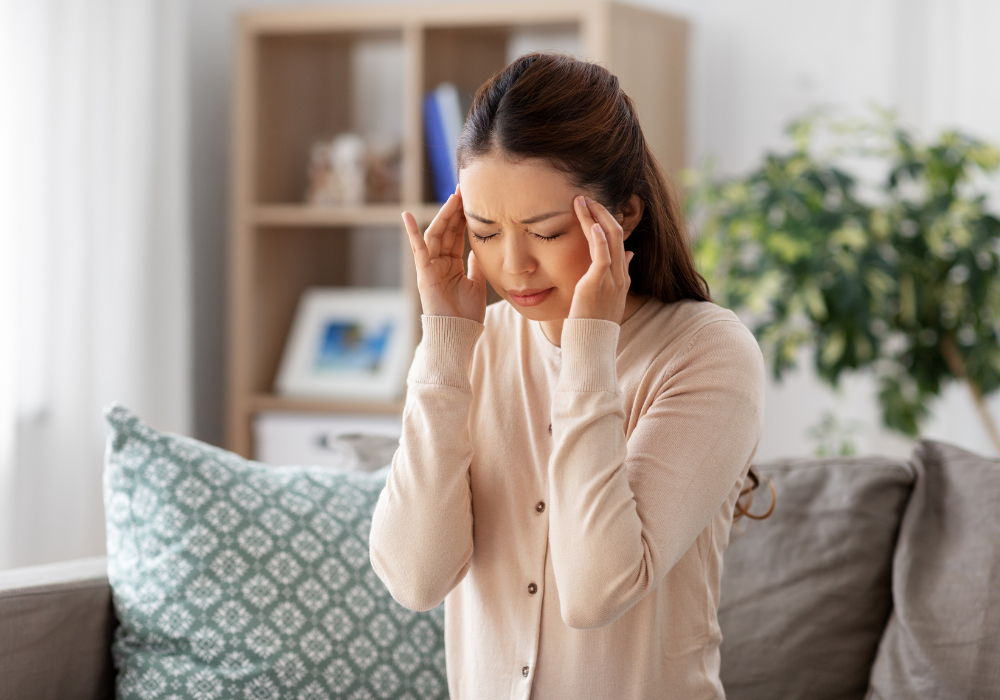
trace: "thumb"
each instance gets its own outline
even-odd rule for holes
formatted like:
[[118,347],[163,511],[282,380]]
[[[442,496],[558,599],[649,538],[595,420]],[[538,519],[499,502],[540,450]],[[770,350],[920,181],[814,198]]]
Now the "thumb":
[[470,251],[468,259],[468,278],[472,281],[479,287],[485,287],[485,276],[479,264],[474,252]]

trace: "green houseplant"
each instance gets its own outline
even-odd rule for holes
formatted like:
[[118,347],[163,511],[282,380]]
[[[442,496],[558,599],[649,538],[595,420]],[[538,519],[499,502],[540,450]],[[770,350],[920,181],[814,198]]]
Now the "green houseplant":
[[815,113],[788,125],[793,147],[782,153],[767,153],[759,167],[743,177],[715,178],[710,167],[689,175],[688,209],[693,223],[695,259],[719,304],[751,314],[753,329],[778,381],[795,363],[801,345],[815,343],[814,367],[821,378],[836,388],[842,372],[871,369],[877,381],[885,426],[916,438],[931,401],[951,381],[965,382],[998,453],[1000,436],[983,399],[1000,386],[1000,220],[988,210],[986,193],[1000,167],[1000,149],[956,131],[943,132],[936,140],[923,144],[884,111],[877,119],[840,123]]

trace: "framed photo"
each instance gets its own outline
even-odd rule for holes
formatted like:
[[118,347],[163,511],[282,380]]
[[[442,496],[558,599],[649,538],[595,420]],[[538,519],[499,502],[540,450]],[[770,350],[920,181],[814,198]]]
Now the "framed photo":
[[282,395],[315,398],[373,400],[395,400],[402,395],[415,344],[415,309],[410,295],[400,289],[312,287],[303,292],[282,358],[275,389]]

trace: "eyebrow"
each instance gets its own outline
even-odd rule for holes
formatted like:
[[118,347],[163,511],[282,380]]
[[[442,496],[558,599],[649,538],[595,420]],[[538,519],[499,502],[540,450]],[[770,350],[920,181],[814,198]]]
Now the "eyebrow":
[[[543,220],[571,212],[569,209],[565,211],[551,212],[531,217],[519,222],[521,224],[529,224],[536,223]],[[495,221],[487,219],[479,215],[466,211],[465,214],[468,218],[471,218],[485,224],[494,224]]]

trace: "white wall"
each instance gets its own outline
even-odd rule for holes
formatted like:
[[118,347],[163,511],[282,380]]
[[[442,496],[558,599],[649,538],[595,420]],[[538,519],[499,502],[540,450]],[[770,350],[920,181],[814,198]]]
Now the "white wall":
[[[1000,143],[1000,85],[994,76],[1000,61],[1000,0],[660,0],[642,3],[685,15],[692,23],[689,163],[695,164],[712,155],[722,172],[737,173],[753,166],[765,149],[782,147],[782,129],[788,119],[819,103],[856,113],[872,101],[899,109],[903,119],[927,134],[944,125],[961,127]],[[191,61],[192,193],[196,307],[195,350],[198,437],[217,443],[222,440],[222,414],[226,198],[231,38],[234,13],[243,8],[302,4],[301,0],[216,0],[200,2],[189,1]],[[804,433],[829,408],[842,420],[855,419],[862,424],[854,440],[860,452],[908,456],[913,443],[879,428],[880,414],[872,393],[872,383],[862,376],[848,380],[839,395],[816,382],[804,351],[799,370],[766,389],[767,421],[757,460],[812,453],[813,443]],[[945,440],[985,454],[995,454],[962,386],[948,388],[925,432],[925,437]],[[1000,421],[1000,395],[990,401],[992,413]]]
[[[1000,0],[844,0],[834,3],[811,0],[663,0],[649,4],[689,16],[693,26],[690,119],[691,128],[690,163],[712,156],[724,172],[737,173],[752,167],[764,149],[782,147],[782,127],[790,117],[820,103],[849,115],[863,112],[872,101],[898,110],[903,121],[929,137],[942,127],[957,126],[1000,144],[1000,85],[995,76],[1000,60]],[[811,349],[802,352],[799,369],[779,385],[769,380],[766,398],[766,426],[757,459],[810,453],[815,445],[804,433],[829,408],[843,421],[858,420],[856,444],[860,452],[908,456],[913,442],[883,429],[872,382],[868,376],[851,376],[838,393],[817,382],[811,368]],[[973,407],[967,387],[953,383],[936,404],[922,436],[951,442],[986,455],[996,453]],[[989,400],[991,414],[1000,422],[1000,394]]]

